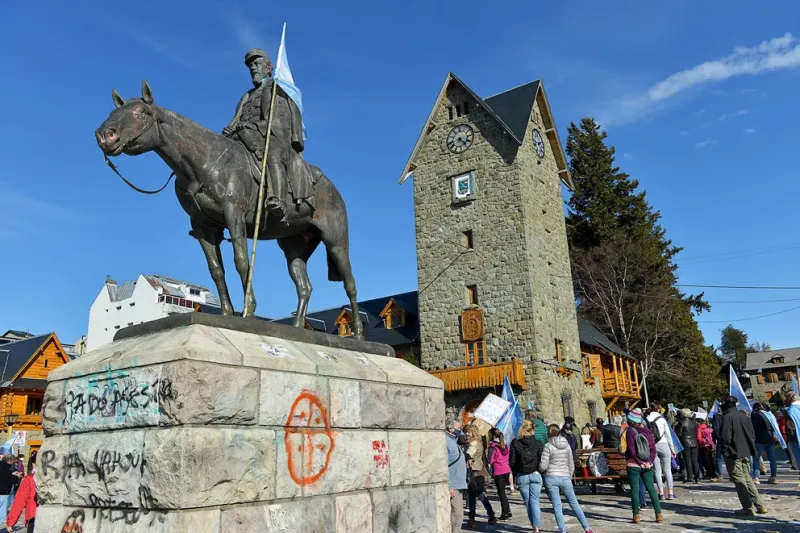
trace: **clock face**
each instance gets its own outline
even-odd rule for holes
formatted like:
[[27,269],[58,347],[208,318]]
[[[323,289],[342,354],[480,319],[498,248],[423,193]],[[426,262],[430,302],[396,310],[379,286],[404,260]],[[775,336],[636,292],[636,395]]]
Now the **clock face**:
[[474,134],[472,128],[468,125],[460,125],[453,128],[447,136],[447,146],[450,151],[457,154],[465,151],[470,148],[473,142],[473,138]]
[[545,156],[545,147],[540,133],[537,129],[533,129],[532,138],[537,156],[541,159]]

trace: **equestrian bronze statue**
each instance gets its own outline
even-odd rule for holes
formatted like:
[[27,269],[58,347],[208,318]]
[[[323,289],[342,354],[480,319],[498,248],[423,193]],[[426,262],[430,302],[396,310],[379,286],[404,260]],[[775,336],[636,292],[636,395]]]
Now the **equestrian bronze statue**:
[[[266,166],[270,194],[266,199],[266,215],[261,222],[258,236],[254,235],[262,162],[269,121],[272,65],[263,50],[251,50],[245,57],[255,87],[240,100],[234,119],[219,135],[176,113],[155,104],[152,90],[147,82],[143,81],[141,98],[124,99],[114,90],[111,95],[116,108],[96,131],[97,143],[106,156],[137,155],[154,150],[174,172],[177,200],[189,216],[193,235],[199,242],[205,254],[211,276],[218,291],[223,315],[234,313],[226,283],[220,247],[224,229],[228,228],[234,252],[234,263],[245,291],[250,266],[247,239],[276,240],[286,257],[289,273],[297,289],[298,301],[294,325],[303,328],[312,287],[307,272],[307,261],[321,241],[326,246],[329,281],[343,281],[354,318],[359,316],[355,281],[350,266],[348,224],[345,204],[338,190],[320,169],[306,162],[301,153],[303,148],[302,121],[297,105],[277,86]],[[245,302],[244,316],[253,316],[257,302],[253,297]],[[353,326],[355,338],[363,338],[363,323],[357,317]]]

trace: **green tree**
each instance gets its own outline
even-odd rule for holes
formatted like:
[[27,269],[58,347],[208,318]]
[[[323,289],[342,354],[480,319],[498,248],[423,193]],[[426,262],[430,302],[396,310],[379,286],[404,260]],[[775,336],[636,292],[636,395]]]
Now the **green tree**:
[[733,364],[737,373],[742,371],[745,367],[747,354],[750,350],[748,344],[748,335],[743,330],[736,328],[730,324],[721,331],[721,341],[718,348],[720,355],[720,359],[724,362],[729,362]]
[[694,315],[710,308],[701,295],[686,295],[677,288],[675,256],[681,251],[666,236],[666,231],[660,224],[661,214],[650,205],[638,182],[615,165],[615,148],[606,143],[607,135],[592,118],[583,118],[578,125],[571,124],[568,131],[567,149],[575,189],[568,202],[567,228],[578,312],[640,361],[651,398],[670,399],[680,402],[699,401],[713,397],[723,386],[719,374],[720,367],[712,348],[705,346]]

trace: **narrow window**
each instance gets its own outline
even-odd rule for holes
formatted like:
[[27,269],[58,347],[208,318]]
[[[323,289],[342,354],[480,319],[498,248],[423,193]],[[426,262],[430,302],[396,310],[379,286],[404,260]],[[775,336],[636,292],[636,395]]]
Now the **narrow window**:
[[453,108],[452,106],[448,106],[449,121],[450,119],[451,121],[454,117]]
[[562,341],[559,339],[555,339],[555,344],[556,358],[558,363],[560,364],[564,363],[563,362]]
[[469,103],[465,101],[463,105],[464,115],[467,115],[469,112]]
[[472,230],[468,230],[464,232],[465,241],[465,245],[467,249],[474,249],[473,234]]
[[573,409],[572,402],[572,394],[568,391],[564,391],[561,396],[562,402],[562,410],[564,418],[568,417],[572,417],[574,419]]
[[589,412],[589,413],[590,420],[593,424],[597,417],[597,407],[595,402],[591,401],[587,401],[587,405]]
[[190,290],[190,294],[199,296],[200,295],[200,291],[199,289],[191,288]]
[[486,364],[486,357],[485,340],[479,340],[474,342],[465,343],[466,366],[471,366]]
[[467,285],[467,296],[468,304],[473,305],[478,305],[478,294],[476,285]]
[[45,360],[44,363],[44,368],[48,368],[48,360]]
[[457,117],[461,117],[462,115],[462,111],[461,106],[460,104],[456,104],[455,108]]
[[131,307],[135,306],[135,302],[132,302],[128,305]]

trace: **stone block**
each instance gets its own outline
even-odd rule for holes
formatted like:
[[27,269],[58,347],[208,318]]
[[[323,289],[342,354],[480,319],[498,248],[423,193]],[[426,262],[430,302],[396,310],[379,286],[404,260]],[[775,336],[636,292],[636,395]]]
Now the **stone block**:
[[445,430],[445,422],[444,393],[443,389],[436,389],[424,388],[425,402],[425,427],[429,429]]
[[324,427],[329,424],[328,414],[330,407],[327,380],[323,377],[312,375],[270,371],[261,371],[260,405],[260,417],[258,422],[262,425],[273,426]]
[[43,399],[42,424],[45,436],[49,436],[59,434],[63,432],[63,422],[67,416],[64,398],[64,391],[63,382],[57,382],[46,388]]
[[89,509],[46,505],[38,507],[36,518],[36,531],[47,532],[118,533],[175,533],[180,532],[203,533],[219,533],[221,514],[219,510],[166,511],[143,509]]
[[146,487],[159,508],[190,508],[241,503],[275,499],[275,431],[266,429],[246,428],[170,428],[147,431],[144,449],[146,465],[141,484]]
[[336,511],[336,533],[373,533],[372,522],[372,502],[368,492],[358,493],[345,495],[336,497],[335,501]]
[[446,437],[444,433],[439,431],[389,431],[389,456],[391,468],[391,486],[410,484],[437,483],[447,481]]
[[64,481],[67,472],[66,466],[70,448],[68,436],[52,436],[45,439],[39,452],[37,462],[37,470],[35,476],[40,504],[62,504],[65,486]]
[[[69,455],[61,463],[61,476],[65,484],[63,500],[63,504],[81,507],[139,507],[140,490],[145,462],[143,452],[145,432],[141,430],[126,430],[114,432],[95,432],[70,436]],[[58,465],[59,456],[54,458]]]
[[396,428],[413,429],[425,427],[425,407],[424,392],[421,388],[366,382],[362,381],[360,394],[361,420],[362,427]]
[[195,424],[255,424],[259,402],[258,383],[258,370],[218,365],[202,362],[186,360],[162,366],[159,394],[160,420],[161,425]]
[[227,531],[246,533],[287,533],[291,532],[314,533],[336,533],[336,519],[334,497],[321,497],[308,500],[304,500],[268,505],[242,506],[222,511],[222,521]]
[[404,487],[372,490],[373,518],[373,532],[410,533],[437,533],[436,513],[433,486],[422,486],[418,487]]
[[389,383],[407,385],[413,385],[434,388],[443,388],[443,382],[439,379],[402,359],[385,357],[365,353],[362,355],[371,361],[386,374]]
[[332,427],[337,428],[356,428],[361,426],[360,383],[354,380],[334,379],[332,378],[328,380],[330,395],[330,422]]
[[[386,431],[347,430],[331,432],[330,439],[317,433],[301,440],[295,436],[293,453],[299,451],[301,442],[305,442],[302,454],[295,458],[297,472],[302,471],[303,479],[310,481],[303,484],[302,496],[313,496],[323,494],[341,493],[363,489],[382,487],[389,485],[390,477],[389,445]],[[329,454],[322,453],[325,449],[329,442],[332,450]],[[312,450],[311,443],[315,444]]]
[[292,341],[266,336],[230,330],[219,330],[231,342],[236,349],[243,354],[243,366],[274,370],[316,374],[316,365]]
[[[302,343],[296,344],[316,366],[318,375],[348,378],[353,379],[386,382],[387,376],[366,354],[342,349]],[[385,356],[373,355],[379,359]]]
[[242,355],[218,329],[200,325],[191,325],[184,328],[174,329],[122,340],[106,345],[50,372],[48,379],[53,381],[106,372],[110,368],[117,370],[159,364],[182,359],[189,359],[233,365],[242,365]]
[[436,528],[437,533],[451,533],[450,515],[451,509],[449,487],[447,483],[436,484],[434,491],[435,491],[435,496]]

